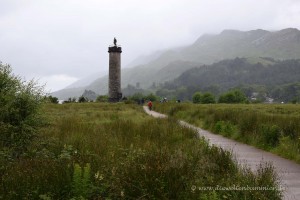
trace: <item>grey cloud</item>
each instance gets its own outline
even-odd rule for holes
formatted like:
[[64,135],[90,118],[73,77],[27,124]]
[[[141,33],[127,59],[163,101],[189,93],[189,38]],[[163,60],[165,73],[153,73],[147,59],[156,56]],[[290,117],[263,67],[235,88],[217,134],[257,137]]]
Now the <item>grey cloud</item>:
[[25,1],[17,0],[0,0],[0,60],[12,64],[16,73],[26,77],[38,76],[40,77],[67,76],[75,78],[81,78],[98,71],[106,71],[108,67],[108,57],[107,48],[112,42],[113,37],[117,37],[119,43],[123,46],[122,65],[124,66],[136,57],[160,49],[189,44],[193,42],[204,33],[218,33],[224,29],[233,29],[248,30],[260,28],[265,29],[279,29],[289,27],[300,28],[300,2],[293,0],[262,0],[258,1],[248,0],[239,1],[217,0],[212,1],[196,0],[168,0],[164,1],[156,0],[147,0],[143,1],[135,0],[122,1],[118,0],[63,0],[29,0]]

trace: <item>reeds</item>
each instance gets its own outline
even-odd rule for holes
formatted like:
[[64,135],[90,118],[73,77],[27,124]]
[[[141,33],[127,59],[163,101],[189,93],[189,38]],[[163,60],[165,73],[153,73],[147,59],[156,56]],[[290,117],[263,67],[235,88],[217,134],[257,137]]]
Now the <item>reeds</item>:
[[[197,138],[197,134],[193,130],[181,127],[172,119],[154,119],[144,114],[141,107],[129,104],[122,104],[88,103],[86,104],[46,105],[44,111],[49,120],[48,126],[40,130],[40,137],[33,143],[27,156],[10,163],[2,163],[0,198],[5,199],[214,199],[280,199],[281,193],[278,189],[277,177],[271,167],[261,166],[259,173],[255,174],[248,169],[241,169],[232,158],[230,153],[214,146],[209,146],[205,139]],[[274,187],[275,190],[262,191],[256,190],[243,191],[239,190],[219,190],[217,186],[226,187],[235,186],[261,186]],[[211,187],[213,190],[203,190],[204,187]]]
[[286,158],[293,160],[300,163],[300,109],[299,105],[257,104],[234,104],[230,105],[226,104],[204,105],[197,105],[188,103],[179,105],[170,103],[168,104],[160,104],[156,105],[156,110],[163,112],[168,113],[174,117],[182,119],[211,131],[240,141],[275,153]]

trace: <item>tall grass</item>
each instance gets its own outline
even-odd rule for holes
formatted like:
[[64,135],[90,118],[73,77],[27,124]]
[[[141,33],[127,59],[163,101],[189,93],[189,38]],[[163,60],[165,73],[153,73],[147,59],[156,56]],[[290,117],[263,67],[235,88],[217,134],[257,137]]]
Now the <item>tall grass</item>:
[[[205,139],[199,139],[194,131],[180,126],[173,119],[154,119],[144,114],[141,107],[128,104],[104,104],[89,103],[87,104],[45,105],[44,111],[49,120],[49,124],[40,131],[40,136],[33,144],[28,155],[17,161],[5,164],[1,171],[1,178],[0,199],[214,199],[280,199],[281,193],[278,189],[278,180],[271,166],[261,166],[256,174],[247,169],[241,169],[232,158],[230,153],[219,148],[209,146]],[[239,186],[272,187],[276,190],[249,190],[245,191],[237,190],[200,190],[201,187],[230,187],[234,185]]]
[[173,116],[187,121],[193,124],[223,135],[263,149],[300,163],[300,109],[299,105],[258,104],[242,105],[241,104],[235,105],[220,104],[216,105],[210,105],[178,104],[168,103],[170,104],[159,104],[155,105],[156,110],[162,112],[167,113]]

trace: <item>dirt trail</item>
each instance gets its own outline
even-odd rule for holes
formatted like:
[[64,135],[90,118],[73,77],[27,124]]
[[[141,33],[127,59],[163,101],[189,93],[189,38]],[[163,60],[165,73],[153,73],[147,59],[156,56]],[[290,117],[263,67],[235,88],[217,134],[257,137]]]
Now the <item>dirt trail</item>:
[[[281,186],[285,189],[284,196],[284,200],[300,200],[300,165],[292,161],[283,158],[273,154],[239,142],[223,137],[224,136],[214,134],[194,126],[183,121],[179,121],[180,125],[187,127],[197,130],[199,136],[204,136],[208,140],[210,144],[216,145],[224,149],[231,151],[241,165],[246,165],[255,171],[260,163],[264,163],[267,162],[272,163],[280,177],[281,181]],[[166,118],[167,116],[148,109],[147,106],[143,106],[146,113],[156,118]]]

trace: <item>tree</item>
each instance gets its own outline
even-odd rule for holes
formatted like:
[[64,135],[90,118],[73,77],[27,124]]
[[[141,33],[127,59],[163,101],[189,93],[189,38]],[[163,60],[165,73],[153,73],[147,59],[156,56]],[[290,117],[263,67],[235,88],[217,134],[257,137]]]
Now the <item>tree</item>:
[[88,101],[84,96],[80,96],[78,100],[79,103],[83,103]]
[[57,97],[52,97],[51,95],[47,97],[49,98],[48,99],[51,103],[58,104],[58,102],[59,102]]
[[71,102],[73,103],[76,102],[76,97],[71,97],[73,98],[69,97],[67,101],[64,102],[68,103],[72,103]]
[[152,101],[152,102],[157,100],[159,98],[157,96],[152,93],[148,94],[150,95],[145,96],[145,99],[148,100]]
[[208,92],[206,93],[204,93],[201,98],[201,100],[200,98],[202,104],[213,104],[217,101],[215,101],[215,96],[212,94]]
[[193,95],[192,99],[193,103],[199,104],[200,103],[201,103],[202,94],[199,92],[195,92]]
[[229,91],[226,93],[222,94],[219,98],[219,103],[245,103],[247,99],[244,93],[240,90],[231,90],[233,91]]
[[108,102],[108,95],[99,95],[98,97],[97,95],[96,102]]
[[142,93],[136,93],[130,97],[129,96],[129,100],[131,100],[137,102],[141,101],[144,97]]
[[43,87],[38,86],[36,82],[32,80],[28,82],[22,81],[20,77],[14,75],[10,66],[0,63],[0,133],[0,149],[6,149],[10,151],[12,156],[16,157],[20,155],[26,151],[28,146],[36,135],[38,127],[42,124],[40,115],[39,114],[39,110],[40,106],[44,99]]

